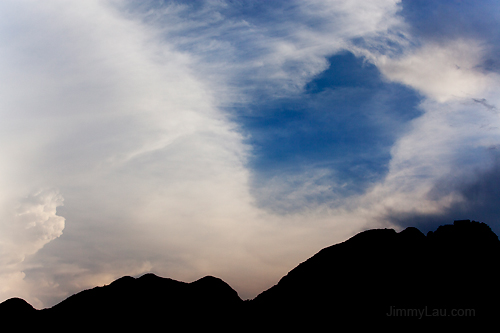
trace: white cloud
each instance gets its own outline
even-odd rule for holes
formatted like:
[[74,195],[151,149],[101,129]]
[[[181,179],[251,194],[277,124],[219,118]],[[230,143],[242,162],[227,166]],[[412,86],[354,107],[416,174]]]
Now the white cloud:
[[500,86],[500,78],[497,74],[484,72],[480,69],[484,54],[479,42],[454,40],[443,44],[424,44],[421,48],[413,50],[399,58],[391,59],[385,56],[375,55],[373,60],[388,79],[404,83],[419,91],[426,97],[420,106],[425,114],[412,121],[410,130],[397,140],[391,151],[392,156],[388,174],[384,181],[373,188],[363,199],[373,202],[374,211],[379,211],[381,217],[395,213],[436,214],[443,212],[452,205],[464,201],[458,187],[437,197],[433,193],[436,184],[444,180],[459,184],[467,180],[472,180],[478,172],[484,172],[493,167],[494,157],[489,150],[497,146],[500,139],[500,120],[496,107],[500,101],[497,96]]
[[[32,298],[29,287],[23,281],[25,274],[19,269],[26,257],[34,254],[45,245],[62,234],[65,224],[65,219],[56,214],[56,208],[62,205],[63,199],[60,194],[53,190],[42,190],[15,201],[2,202],[0,221],[0,286],[0,297],[4,299],[15,296],[20,292],[22,296]],[[40,305],[40,301],[34,298],[35,305]]]
[[[62,201],[61,197],[42,193],[22,204],[19,218],[4,210],[2,225],[5,230],[15,229],[4,241],[17,242],[24,251],[3,244],[1,255],[5,262],[13,264],[2,274],[5,285],[0,298],[19,295],[36,306],[59,300],[47,295],[67,295],[100,282],[105,283],[124,274],[139,274],[153,269],[163,275],[186,279],[223,270],[223,252],[250,237],[258,212],[253,210],[247,186],[248,171],[243,167],[248,151],[236,129],[216,107],[211,86],[197,76],[190,56],[172,49],[167,42],[158,39],[157,30],[119,16],[118,12],[99,1],[71,4],[56,1],[44,4],[35,2],[4,2],[1,7],[3,27],[0,39],[4,47],[0,64],[3,119],[0,144],[3,152],[2,172],[2,207],[7,207],[19,197],[40,187],[58,188],[66,204],[55,214]],[[234,250],[228,265],[239,263],[245,250]],[[29,237],[16,239],[16,228],[28,226]],[[39,250],[61,234],[66,218],[66,227],[59,240]]]
[[403,84],[419,92],[424,100],[419,107],[424,114],[413,120],[405,133],[397,140],[392,148],[388,174],[385,179],[357,199],[358,211],[372,211],[366,216],[383,221],[393,213],[428,214],[439,214],[452,205],[464,200],[458,188],[436,196],[434,190],[437,183],[444,180],[457,184],[474,178],[478,173],[490,169],[494,160],[490,150],[497,146],[500,138],[498,109],[500,81],[498,74],[484,70],[484,63],[492,54],[487,38],[468,39],[453,35],[452,39],[441,36],[439,42],[411,35],[403,22],[395,25],[399,30],[390,29],[385,33],[366,35],[361,42],[354,43],[348,47],[358,56],[362,56],[377,66],[383,76],[390,81]]
[[[50,258],[88,262],[93,253],[100,254],[102,262],[118,260],[135,231],[134,224],[139,224],[146,234],[153,234],[157,228],[170,236],[178,223],[184,223],[186,230],[197,227],[198,222],[205,216],[200,213],[208,209],[221,210],[220,202],[238,197],[245,174],[241,167],[247,150],[232,127],[212,104],[210,93],[190,72],[188,57],[170,50],[167,45],[153,43],[154,32],[138,24],[118,17],[118,13],[98,2],[87,2],[70,5],[64,2],[37,3],[21,2],[3,3],[2,58],[0,69],[2,73],[2,117],[1,147],[3,152],[2,177],[3,230],[12,230],[3,244],[1,256],[11,265],[5,277],[24,278],[22,271],[53,268],[56,275],[59,261]],[[69,227],[65,231],[64,246],[46,258],[46,265],[41,266],[33,255],[62,232],[64,218],[55,215],[55,210],[62,202],[61,197],[42,192],[21,203],[19,215],[8,214],[8,208],[17,198],[38,188],[47,186],[59,189],[69,205],[61,210]],[[116,276],[135,270],[134,265],[150,270],[141,258],[117,270],[111,270]],[[8,284],[1,297],[7,297],[27,289],[19,284]],[[47,293],[42,288],[25,297],[28,301],[40,304],[35,295]],[[163,252],[166,238],[156,243],[156,252]],[[94,283],[93,274],[103,276],[102,272],[87,272],[88,283]],[[47,282],[46,289],[62,284]]]
[[484,48],[479,41],[458,39],[441,44],[435,43],[426,43],[422,46],[411,51],[396,59],[383,56],[377,57],[375,62],[383,74],[391,80],[403,83],[440,102],[444,102],[454,99],[475,96],[479,94],[494,82],[490,75],[486,75],[479,67],[484,57]]

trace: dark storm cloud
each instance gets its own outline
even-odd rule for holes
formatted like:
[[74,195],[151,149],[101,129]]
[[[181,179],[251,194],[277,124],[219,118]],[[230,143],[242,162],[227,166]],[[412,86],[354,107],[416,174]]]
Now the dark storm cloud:
[[487,223],[497,235],[500,235],[500,155],[496,147],[492,147],[491,151],[493,158],[493,165],[486,170],[476,172],[463,177],[457,177],[449,176],[437,182],[428,194],[429,199],[436,200],[447,195],[452,194],[458,195],[461,198],[439,213],[428,214],[414,213],[402,213],[390,212],[382,218],[392,222],[402,227],[414,226],[425,232],[435,230],[438,226],[451,223],[455,220],[468,219]]

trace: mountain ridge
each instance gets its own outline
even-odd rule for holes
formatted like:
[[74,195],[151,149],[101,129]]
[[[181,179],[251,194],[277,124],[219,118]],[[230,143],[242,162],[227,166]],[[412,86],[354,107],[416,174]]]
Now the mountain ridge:
[[[499,309],[496,301],[500,294],[495,284],[500,276],[496,267],[500,257],[500,242],[497,235],[484,223],[467,220],[456,220],[453,225],[441,226],[425,235],[416,228],[410,227],[398,232],[392,229],[372,229],[361,232],[343,242],[324,248],[297,266],[280,279],[277,284],[257,295],[254,299],[243,301],[229,285],[219,278],[207,276],[190,283],[182,282],[148,273],[136,278],[124,276],[105,286],[92,288],[75,294],[48,309],[36,310],[22,299],[9,299],[0,304],[0,316],[8,318],[19,317],[38,324],[63,318],[67,322],[80,322],[85,326],[100,319],[102,325],[113,327],[141,327],[166,320],[171,325],[187,325],[191,327],[215,327],[232,329],[243,323],[250,327],[310,325],[334,319],[354,321],[360,318],[391,323],[414,319],[426,309],[425,319],[494,319]],[[463,316],[453,316],[453,310]]]

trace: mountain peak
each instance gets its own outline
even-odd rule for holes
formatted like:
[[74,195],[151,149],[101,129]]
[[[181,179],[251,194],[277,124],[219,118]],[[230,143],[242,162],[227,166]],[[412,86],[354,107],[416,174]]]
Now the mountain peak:
[[35,310],[32,305],[27,302],[23,299],[15,297],[7,300],[1,303],[0,304],[0,312],[3,316],[7,313],[29,313],[35,311]]

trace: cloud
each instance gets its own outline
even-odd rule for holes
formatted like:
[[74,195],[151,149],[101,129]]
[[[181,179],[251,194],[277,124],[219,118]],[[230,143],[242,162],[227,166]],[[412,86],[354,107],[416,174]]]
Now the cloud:
[[377,58],[376,63],[384,75],[391,80],[404,83],[420,91],[424,94],[441,102],[445,102],[451,99],[462,98],[468,96],[475,96],[492,85],[495,79],[490,75],[485,75],[479,67],[484,59],[483,47],[476,40],[463,40],[459,39],[450,41],[443,45],[428,43],[397,59],[393,59],[383,56]]
[[435,211],[387,211],[383,218],[402,227],[411,226],[415,226],[424,232],[435,230],[439,225],[448,224],[453,220],[464,219],[473,219],[477,221],[483,221],[489,225],[496,234],[500,233],[498,218],[499,213],[497,204],[499,195],[498,190],[498,181],[500,176],[498,160],[498,154],[495,149],[491,149],[487,167],[482,170],[478,170],[466,173],[466,177],[461,177],[454,174],[447,175],[435,182],[431,189],[426,194],[427,200],[434,200],[454,194],[455,200],[448,202],[448,204]]
[[[400,137],[392,148],[389,171],[385,179],[366,195],[365,199],[374,200],[380,214],[379,219],[406,226],[412,223],[431,229],[448,220],[468,218],[477,219],[485,215],[480,206],[491,204],[484,202],[480,203],[468,193],[471,186],[478,192],[483,191],[489,202],[495,202],[494,193],[487,186],[478,189],[486,184],[482,177],[486,179],[494,178],[497,163],[492,160],[492,153],[499,142],[499,118],[494,106],[498,103],[498,92],[500,80],[497,74],[478,70],[482,57],[473,55],[480,51],[476,44],[451,41],[436,48],[424,45],[402,60],[392,60],[379,66],[389,79],[402,82],[422,92],[427,98],[419,107],[424,111],[423,115],[411,121],[411,130]],[[472,59],[463,73],[461,68],[452,69],[452,65],[458,62],[460,57]],[[496,229],[496,218],[489,214],[489,223]],[[446,191],[439,190],[444,186]],[[427,71],[434,68],[435,72]]]
[[[56,214],[56,208],[63,205],[63,197],[56,190],[40,190],[24,198],[9,202],[3,202],[0,219],[0,285],[4,286],[0,290],[1,296],[5,298],[14,297],[19,292],[25,297],[31,297],[29,287],[23,281],[25,274],[19,270],[26,257],[34,254],[44,246],[61,235],[65,226],[65,219]],[[40,301],[35,299],[36,305],[40,305]]]
[[[245,184],[245,171],[242,166],[247,151],[234,128],[213,105],[209,89],[199,82],[188,67],[189,57],[169,50],[168,45],[151,45],[154,31],[120,17],[118,13],[104,3],[91,1],[73,6],[58,1],[48,4],[4,3],[2,8],[4,29],[1,38],[5,46],[0,69],[4,77],[2,89],[3,116],[1,140],[5,158],[2,165],[3,201],[5,206],[39,187],[57,188],[68,205],[58,209],[58,215],[66,218],[66,227],[59,243],[39,249],[61,234],[61,218],[45,218],[45,214],[55,214],[55,207],[60,205],[59,197],[43,195],[44,200],[53,200],[30,209],[32,202],[23,203],[23,224],[35,226],[27,229],[35,239],[22,245],[30,247],[23,252],[4,249],[3,253],[9,261],[12,253],[31,256],[12,268],[17,278],[42,271],[65,275],[69,279],[86,271],[87,283],[75,282],[78,288],[91,287],[99,273],[109,284],[110,275],[100,274],[106,269],[116,277],[138,268],[151,269],[140,253],[125,265],[121,258],[129,247],[135,232],[146,235],[136,243],[137,249],[146,248],[145,252],[162,253],[168,250],[162,245],[171,239],[174,244],[185,234],[184,242],[194,242],[179,245],[178,253],[202,245],[204,232],[191,232],[208,227],[202,223],[222,223],[229,218],[216,215],[228,207],[226,214],[231,215],[231,202],[247,199],[241,186]],[[46,284],[27,296],[27,300],[40,304],[36,297],[65,284],[48,275]],[[17,225],[19,219],[4,213],[3,226]],[[18,285],[12,284],[1,296],[6,297],[20,291]],[[79,269],[66,271],[57,268],[72,263]],[[151,249],[147,249],[148,237],[157,238]],[[164,237],[155,237],[160,232]]]
[[[2,273],[1,298],[19,295],[38,307],[49,306],[82,289],[105,284],[122,275],[138,275],[149,271],[189,282],[209,273],[223,278],[245,298],[252,297],[273,284],[290,269],[325,246],[344,240],[362,228],[405,225],[396,217],[444,214],[464,202],[475,202],[467,193],[471,187],[455,179],[479,175],[471,184],[483,185],[494,165],[489,154],[498,141],[498,116],[492,107],[498,105],[498,77],[483,65],[491,56],[488,46],[470,36],[433,40],[419,36],[399,14],[400,2],[388,1],[321,1],[232,3],[221,1],[204,1],[195,3],[98,1],[4,2],[0,5],[1,81],[0,168],[2,229],[18,233],[22,250],[1,248],[0,258],[14,264]],[[277,157],[259,160],[258,145],[277,148],[275,140],[278,131],[290,141],[306,139],[310,133],[321,147],[343,147],[342,153],[320,148],[300,151],[303,163],[278,163]],[[336,82],[333,61],[347,61],[360,74],[353,81],[370,76],[372,87]],[[240,119],[256,115],[269,119],[280,108],[300,114],[308,123],[278,116],[279,125],[249,127]],[[272,169],[277,164],[275,177],[259,178],[258,161]],[[351,119],[350,136],[340,136],[344,119]],[[322,164],[322,156],[338,157],[337,163]],[[343,184],[363,185],[341,192]],[[2,240],[2,247],[16,239],[11,235]],[[379,139],[377,147],[367,144],[373,136]],[[352,156],[348,168],[341,162]],[[255,177],[262,187],[255,192]],[[369,180],[358,180],[371,171]],[[290,157],[299,150],[288,150]]]

